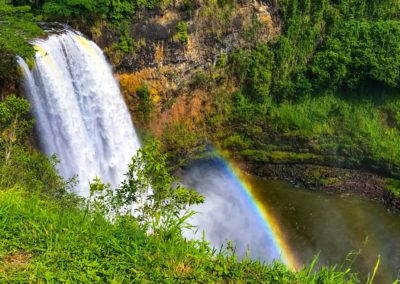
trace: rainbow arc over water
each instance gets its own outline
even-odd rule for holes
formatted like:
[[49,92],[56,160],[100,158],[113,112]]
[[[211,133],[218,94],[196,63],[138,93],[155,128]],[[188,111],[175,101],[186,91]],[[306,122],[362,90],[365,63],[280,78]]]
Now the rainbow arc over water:
[[268,209],[268,204],[264,204],[257,200],[252,189],[251,184],[247,181],[246,176],[239,168],[226,151],[219,150],[214,148],[214,151],[217,155],[218,159],[224,166],[225,171],[236,184],[248,204],[253,207],[262,221],[265,230],[273,244],[277,253],[282,261],[291,268],[295,270],[300,269],[302,265],[298,260],[286,240],[285,235],[278,221]]

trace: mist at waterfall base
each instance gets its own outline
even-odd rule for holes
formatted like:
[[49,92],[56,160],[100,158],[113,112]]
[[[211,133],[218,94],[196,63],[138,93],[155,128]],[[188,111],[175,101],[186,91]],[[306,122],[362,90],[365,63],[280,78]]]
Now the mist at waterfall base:
[[[218,250],[229,239],[233,241],[238,255],[242,258],[249,249],[251,259],[259,259],[269,262],[273,259],[281,259],[289,265],[297,267],[310,264],[315,256],[319,254],[317,267],[324,265],[341,265],[345,268],[351,266],[351,271],[359,273],[360,280],[364,282],[373,271],[380,255],[380,261],[374,283],[391,283],[400,277],[400,218],[395,214],[387,211],[382,204],[349,195],[330,194],[306,190],[281,181],[271,181],[251,176],[245,176],[246,181],[240,181],[237,176],[233,177],[227,167],[226,162],[218,158],[192,162],[182,174],[185,185],[195,188],[205,196],[205,203],[194,208],[198,213],[188,223],[199,227],[196,235],[191,231],[185,231],[185,237],[201,239],[203,230],[207,241]],[[272,234],[255,209],[254,206],[264,206],[271,216]],[[244,185],[251,191],[251,196],[254,202],[250,202],[243,194]],[[274,232],[280,231],[280,237]],[[275,242],[278,237],[281,242]]]
[[98,176],[104,182],[116,187],[123,178],[130,160],[140,146],[130,115],[121,94],[118,83],[113,76],[111,68],[99,47],[76,32],[67,31],[61,34],[51,35],[47,40],[37,40],[32,44],[36,50],[35,65],[31,71],[27,65],[20,57],[18,61],[25,77],[23,84],[27,96],[32,106],[32,112],[36,120],[36,126],[42,150],[48,155],[56,154],[60,162],[58,167],[61,175],[68,179],[78,174],[79,182],[75,191],[82,196],[89,196],[89,182]]
[[222,159],[216,158],[194,164],[185,171],[183,175],[183,181],[186,186],[194,188],[202,194],[205,198],[205,203],[198,205],[192,208],[198,213],[190,219],[189,223],[199,228],[197,231],[187,230],[184,233],[185,237],[190,238],[201,238],[204,229],[206,240],[210,242],[217,250],[223,247],[227,248],[227,242],[231,241],[235,248],[235,252],[240,259],[247,255],[253,259],[257,259],[268,262],[278,259],[282,260],[282,252],[275,242],[274,237],[262,218],[258,215],[257,209],[251,201],[239,180],[235,178],[225,165]]

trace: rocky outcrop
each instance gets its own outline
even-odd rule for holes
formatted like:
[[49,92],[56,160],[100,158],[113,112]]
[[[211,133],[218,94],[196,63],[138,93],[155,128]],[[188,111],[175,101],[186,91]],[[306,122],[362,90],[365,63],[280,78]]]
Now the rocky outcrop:
[[[204,124],[205,113],[210,107],[210,93],[205,86],[204,74],[209,72],[217,62],[219,58],[224,57],[232,48],[252,46],[259,40],[272,40],[280,34],[280,27],[274,6],[272,1],[257,1],[253,0],[231,1],[198,0],[194,1],[175,0],[173,4],[163,9],[150,10],[144,9],[137,11],[127,30],[128,34],[124,37],[117,35],[115,31],[100,21],[87,32],[105,52],[114,67],[116,75],[120,81],[122,90],[136,123],[143,129],[158,137],[162,136],[165,129],[169,128],[177,123],[183,123],[191,129],[196,131],[197,126]],[[137,114],[140,112],[139,99],[136,94],[137,89],[143,85],[149,89],[151,98],[154,105],[154,110],[149,119],[142,121]],[[187,29],[180,32],[187,33],[187,40],[183,40],[178,35],[178,24],[182,22]],[[128,49],[123,52],[121,48]]]
[[[252,0],[234,1],[221,1],[228,3],[218,5],[220,1],[200,0],[198,1],[175,1],[174,5],[165,9],[151,10],[143,9],[137,12],[129,28],[129,36],[134,39],[135,51],[121,56],[118,61],[113,63],[117,72],[130,72],[152,67],[156,68],[167,65],[173,65],[179,70],[186,70],[198,67],[203,67],[209,64],[214,64],[219,54],[226,52],[235,47],[242,47],[254,44],[256,40],[267,40],[275,38],[280,32],[280,27],[277,23],[278,17],[270,12],[276,13],[269,1],[256,1]],[[182,42],[177,36],[179,21],[187,24],[188,42]],[[116,40],[107,32],[103,38],[99,37],[100,45],[107,49]],[[110,42],[104,39],[109,38]]]

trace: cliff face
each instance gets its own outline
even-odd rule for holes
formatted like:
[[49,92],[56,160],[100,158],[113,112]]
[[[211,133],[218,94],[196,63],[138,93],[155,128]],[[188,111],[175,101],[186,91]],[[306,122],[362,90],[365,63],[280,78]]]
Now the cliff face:
[[[274,38],[281,32],[275,8],[266,1],[261,0],[223,1],[208,0],[202,1],[192,1],[176,0],[173,6],[164,9],[152,10],[143,9],[137,12],[129,27],[129,36],[134,39],[134,52],[123,54],[118,54],[111,52],[112,46],[118,39],[103,28],[96,32],[96,28],[92,30],[93,37],[106,52],[118,72],[128,72],[137,71],[147,68],[160,68],[160,66],[173,66],[181,70],[186,71],[209,64],[215,64],[218,55],[236,47],[243,47],[255,44],[256,40],[262,41]],[[178,33],[187,33],[187,38]],[[181,22],[185,26],[180,26]]]
[[[221,60],[226,60],[226,55],[231,49],[255,45],[257,41],[261,40],[265,41],[272,40],[280,34],[279,18],[276,12],[277,8],[269,1],[244,0],[240,1],[217,1],[213,0],[199,1],[191,1],[177,0],[168,8],[149,11],[145,9],[138,11],[129,26],[127,36],[134,40],[127,42],[124,37],[119,37],[102,23],[95,25],[90,32],[91,36],[100,46],[104,50],[115,69],[116,75],[120,81],[122,90],[136,123],[143,129],[158,137],[163,136],[165,129],[179,126],[191,131],[200,129],[205,117],[211,106],[210,94],[207,90],[206,74],[211,74],[211,69]],[[145,86],[149,94],[150,111],[143,118],[143,99],[136,91]]]
[[[205,129],[205,119],[213,108],[216,86],[230,90],[224,94],[225,101],[233,90],[231,85],[221,86],[209,85],[209,79],[221,75],[213,68],[226,59],[231,49],[253,47],[257,42],[274,40],[281,32],[278,10],[274,0],[174,0],[172,5],[151,10],[143,9],[136,11],[130,23],[122,22],[120,27],[113,25],[108,21],[99,20],[93,24],[88,24],[89,19],[71,20],[68,24],[91,38],[103,49],[112,65],[135,122],[145,132],[160,138],[166,133],[165,129],[180,129],[185,140],[190,132],[194,132],[199,138],[188,139],[195,144],[205,136],[209,129]],[[24,96],[18,86],[18,78],[17,73],[12,79],[0,81],[0,100],[12,92]],[[51,30],[53,23],[42,23],[45,30]],[[1,61],[6,62],[2,56]]]

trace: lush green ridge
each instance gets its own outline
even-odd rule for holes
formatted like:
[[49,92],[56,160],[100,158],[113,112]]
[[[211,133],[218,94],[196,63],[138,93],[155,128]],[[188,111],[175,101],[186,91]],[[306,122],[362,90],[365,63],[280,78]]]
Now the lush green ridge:
[[115,23],[119,21],[128,19],[133,16],[136,9],[143,7],[151,9],[155,8],[161,5],[165,5],[171,3],[171,0],[105,0],[95,1],[81,0],[77,1],[59,0],[46,0],[43,5],[43,13],[48,17],[54,19],[58,19],[62,18],[67,20],[79,18],[84,21],[91,19],[92,21],[99,18],[103,18]]
[[[265,43],[260,41],[255,47],[235,50],[214,71],[228,74],[228,85],[231,77],[238,90],[223,100],[216,98],[217,111],[213,122],[221,123],[220,113],[222,108],[228,118],[228,123],[222,121],[224,136],[222,145],[238,152],[245,158],[255,161],[279,163],[294,162],[320,164],[373,170],[382,174],[400,177],[400,108],[398,96],[400,92],[400,5],[397,0],[369,1],[347,0],[338,1],[316,0],[277,1],[283,22],[283,33],[276,41]],[[226,135],[228,126],[233,125],[231,134]],[[216,81],[216,88],[222,83]]]

